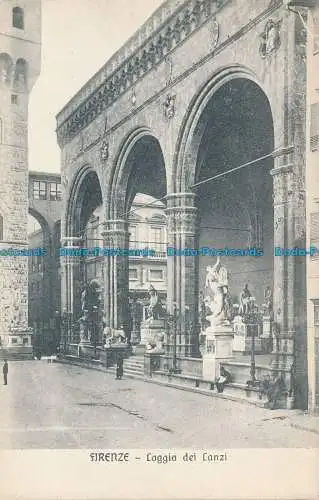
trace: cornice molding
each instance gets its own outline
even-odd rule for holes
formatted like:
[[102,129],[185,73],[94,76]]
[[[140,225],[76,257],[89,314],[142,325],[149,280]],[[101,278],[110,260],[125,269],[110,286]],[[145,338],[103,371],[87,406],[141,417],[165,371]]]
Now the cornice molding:
[[[229,0],[174,0],[173,7],[175,6],[176,11],[156,28],[155,17],[157,10],[148,22],[153,24],[150,36],[133,53],[118,64],[110,75],[107,74],[109,68],[114,66],[113,58],[83,87],[57,116],[57,131],[58,141],[61,146],[72,140],[75,136],[121,96],[130,89],[141,79],[158,65],[163,62],[165,58],[201,27],[209,21]],[[123,46],[122,50],[125,56],[125,48],[130,45],[130,41]],[[163,9],[168,8],[173,1],[164,4]],[[147,29],[148,21],[139,31]],[[88,96],[83,101],[83,97],[87,92]],[[118,61],[122,60],[119,55]]]
[[[134,89],[136,82],[140,80],[158,65],[167,59],[171,53],[200,28],[216,16],[217,12],[232,0],[190,0],[177,10],[147,41],[127,59],[101,84],[82,102],[67,115],[68,104],[57,116],[57,131],[58,142],[61,148],[75,137],[120,97],[130,90]],[[239,29],[236,33],[220,43],[199,61],[190,66],[185,72],[173,80],[170,80],[166,86],[140,105],[129,112],[127,116],[108,130],[107,135],[117,128],[130,117],[134,115],[157,98],[160,94],[173,88],[175,84],[182,80],[225,48],[255,27],[281,6],[283,0],[278,0],[255,18]],[[166,33],[165,38],[162,33]]]

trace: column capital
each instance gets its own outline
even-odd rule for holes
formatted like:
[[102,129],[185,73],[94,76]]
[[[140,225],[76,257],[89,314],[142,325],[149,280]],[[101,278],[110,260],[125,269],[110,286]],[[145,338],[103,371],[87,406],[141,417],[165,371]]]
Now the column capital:
[[292,172],[293,170],[294,165],[291,163],[287,164],[274,167],[270,172],[270,174],[274,177],[278,175],[283,175]]
[[273,177],[273,190],[274,206],[285,204],[291,202],[293,198],[295,190],[294,165],[290,163],[273,168],[270,173]]
[[83,238],[81,237],[62,236],[61,237],[61,244],[63,244],[63,246],[70,247],[80,247],[83,242]]
[[103,228],[101,233],[103,237],[108,236],[115,235],[119,235],[126,236],[128,233],[128,221],[127,221],[123,219],[115,219],[111,220],[108,220],[101,224]]
[[196,198],[198,196],[194,193],[190,192],[184,192],[182,193],[171,193],[166,196],[167,206],[167,208],[174,207],[180,207],[187,206],[194,207]]
[[195,235],[196,231],[198,214],[198,209],[193,206],[176,206],[174,207],[170,207],[166,209],[167,221],[168,232],[175,233]]

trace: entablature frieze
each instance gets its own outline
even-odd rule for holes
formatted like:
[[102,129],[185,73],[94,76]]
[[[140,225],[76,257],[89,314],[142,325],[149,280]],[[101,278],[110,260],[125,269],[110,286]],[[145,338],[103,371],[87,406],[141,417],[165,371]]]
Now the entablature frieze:
[[[57,129],[58,141],[61,147],[72,140],[80,131],[84,129],[119,98],[130,89],[134,91],[135,84],[149,72],[162,62],[170,59],[169,55],[198,29],[215,18],[217,13],[231,0],[191,0],[183,2],[175,12],[149,36],[137,50],[122,60],[111,74],[103,74],[104,78],[96,76],[96,85],[92,85],[92,78],[87,84],[91,90],[84,100],[79,94],[74,97],[74,103],[70,102],[57,118],[58,125]],[[229,37],[222,43],[218,44],[216,51],[233,42],[265,18],[282,3],[277,2],[240,28],[236,34]],[[139,109],[134,105],[129,113],[136,113]],[[214,46],[209,55],[216,53]],[[170,78],[169,87],[175,84]],[[169,117],[173,116],[169,109]]]

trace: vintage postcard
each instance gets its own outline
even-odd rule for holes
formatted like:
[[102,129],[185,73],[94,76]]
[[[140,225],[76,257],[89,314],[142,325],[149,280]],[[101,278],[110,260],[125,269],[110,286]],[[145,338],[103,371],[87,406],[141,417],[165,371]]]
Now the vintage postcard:
[[319,395],[319,3],[315,0],[0,0],[0,456],[0,496],[5,500],[94,499],[318,499]]

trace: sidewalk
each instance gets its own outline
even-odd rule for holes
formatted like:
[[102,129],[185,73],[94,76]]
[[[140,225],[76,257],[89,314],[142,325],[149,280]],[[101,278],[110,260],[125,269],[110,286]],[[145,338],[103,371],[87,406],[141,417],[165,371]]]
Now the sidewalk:
[[279,410],[272,410],[268,417],[262,420],[283,420],[289,425],[294,428],[307,431],[312,432],[319,435],[319,416],[310,415],[305,412],[301,410]]

